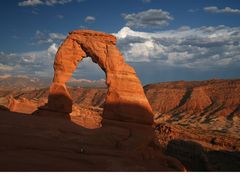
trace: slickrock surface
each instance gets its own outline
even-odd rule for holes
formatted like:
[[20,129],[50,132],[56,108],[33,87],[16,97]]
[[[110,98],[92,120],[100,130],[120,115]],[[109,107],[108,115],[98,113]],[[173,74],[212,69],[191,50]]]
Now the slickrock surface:
[[[240,125],[239,108],[240,80],[212,80],[208,81],[173,82],[154,84],[145,86],[146,95],[153,108],[155,115],[155,130],[154,134],[155,144],[167,154],[172,156],[181,161],[188,170],[235,171],[239,171],[240,165]],[[81,88],[70,88],[69,91],[73,99],[73,111],[71,115],[72,122],[87,128],[94,129],[102,126],[101,121],[102,119],[103,105],[107,90],[103,88],[99,89]],[[41,89],[43,90],[23,91],[0,91],[0,103],[3,109],[7,110],[9,106],[9,102],[8,98],[14,98],[18,105],[12,111],[19,109],[19,112],[30,113],[29,108],[24,109],[22,103],[27,104],[35,104],[35,109],[40,105],[45,103],[47,99],[48,93],[48,89]],[[32,103],[25,103],[27,99]],[[201,101],[196,97],[201,96]],[[211,104],[209,105],[209,99],[211,100]]]
[[88,30],[78,30],[76,31],[72,31],[60,47],[56,55],[54,65],[54,77],[52,85],[51,84],[48,100],[48,104],[42,109],[66,113],[71,113],[72,109],[72,99],[66,87],[65,83],[70,79],[78,64],[82,59],[88,56],[92,58],[93,61],[97,63],[106,74],[106,83],[108,87],[108,90],[105,101],[103,115],[102,114],[103,119],[109,119],[121,121],[142,123],[145,124],[153,124],[153,113],[150,105],[144,93],[141,83],[134,70],[130,65],[126,64],[122,55],[116,46],[116,38],[111,35],[99,32]]
[[177,160],[172,157],[166,156],[161,152],[151,143],[153,130],[150,126],[129,122],[105,121],[103,127],[93,130],[84,128],[69,121],[48,117],[42,117],[15,113],[0,110],[0,171],[185,171],[184,166]]

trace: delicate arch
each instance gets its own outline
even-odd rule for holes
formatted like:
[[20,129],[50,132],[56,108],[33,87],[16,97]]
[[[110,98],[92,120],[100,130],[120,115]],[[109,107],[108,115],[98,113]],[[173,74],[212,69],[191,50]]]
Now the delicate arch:
[[56,55],[54,65],[54,76],[49,95],[47,107],[49,110],[66,113],[71,113],[72,109],[72,100],[70,94],[69,94],[65,84],[70,78],[76,69],[79,62],[85,57],[90,56],[102,69],[106,75],[106,83],[108,87],[108,90],[104,106],[103,119],[108,119],[148,124],[153,122],[153,115],[151,107],[144,93],[141,83],[132,67],[125,63],[123,56],[116,46],[116,38],[112,35],[94,31],[86,30],[78,30],[69,33],[69,35],[60,47]]

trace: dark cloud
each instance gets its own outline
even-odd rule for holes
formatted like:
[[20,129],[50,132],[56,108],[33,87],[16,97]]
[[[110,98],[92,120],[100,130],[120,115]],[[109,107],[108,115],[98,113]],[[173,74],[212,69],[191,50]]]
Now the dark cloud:
[[173,81],[187,80],[188,81],[195,80],[199,80],[218,79],[216,78],[223,79],[228,79],[239,78],[240,76],[240,68],[239,66],[225,67],[216,69],[202,70],[200,69],[198,70],[190,68],[183,68],[171,66],[167,66],[163,65],[160,63],[150,63],[142,62],[140,63],[130,63],[131,66],[135,68],[136,71],[138,76],[144,85],[151,83],[156,83],[160,82]]
[[138,13],[127,14],[123,14],[123,18],[127,21],[126,26],[133,28],[161,28],[167,26],[172,19],[173,21],[173,17],[172,17],[169,12],[161,10],[162,9],[148,9],[150,10],[140,12]]

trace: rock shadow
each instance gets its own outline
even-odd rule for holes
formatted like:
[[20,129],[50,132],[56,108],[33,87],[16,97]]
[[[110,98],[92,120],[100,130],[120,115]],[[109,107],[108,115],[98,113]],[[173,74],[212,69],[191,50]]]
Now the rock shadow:
[[223,171],[227,172],[232,171],[240,171],[240,152],[236,151],[229,151],[225,150],[219,151],[208,151],[203,148],[200,144],[193,141],[178,140],[174,139],[176,140],[170,140],[168,144],[165,152],[166,154],[176,158],[181,161],[188,171]]

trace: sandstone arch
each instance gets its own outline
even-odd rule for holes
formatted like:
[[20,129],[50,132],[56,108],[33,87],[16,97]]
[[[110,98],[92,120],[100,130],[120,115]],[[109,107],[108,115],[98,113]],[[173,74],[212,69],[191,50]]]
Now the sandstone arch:
[[60,47],[55,57],[54,68],[54,76],[52,84],[50,88],[50,93],[48,99],[47,109],[58,112],[69,113],[72,111],[72,101],[65,84],[72,75],[72,74],[76,69],[78,64],[83,58],[88,56],[92,58],[93,61],[97,63],[106,74],[106,83],[108,87],[108,91],[104,106],[103,119],[108,119],[149,124],[153,122],[153,115],[151,107],[145,95],[141,84],[133,68],[127,64],[126,64],[122,55],[116,46],[116,39],[114,36],[105,33],[87,30],[77,30],[71,32]]

